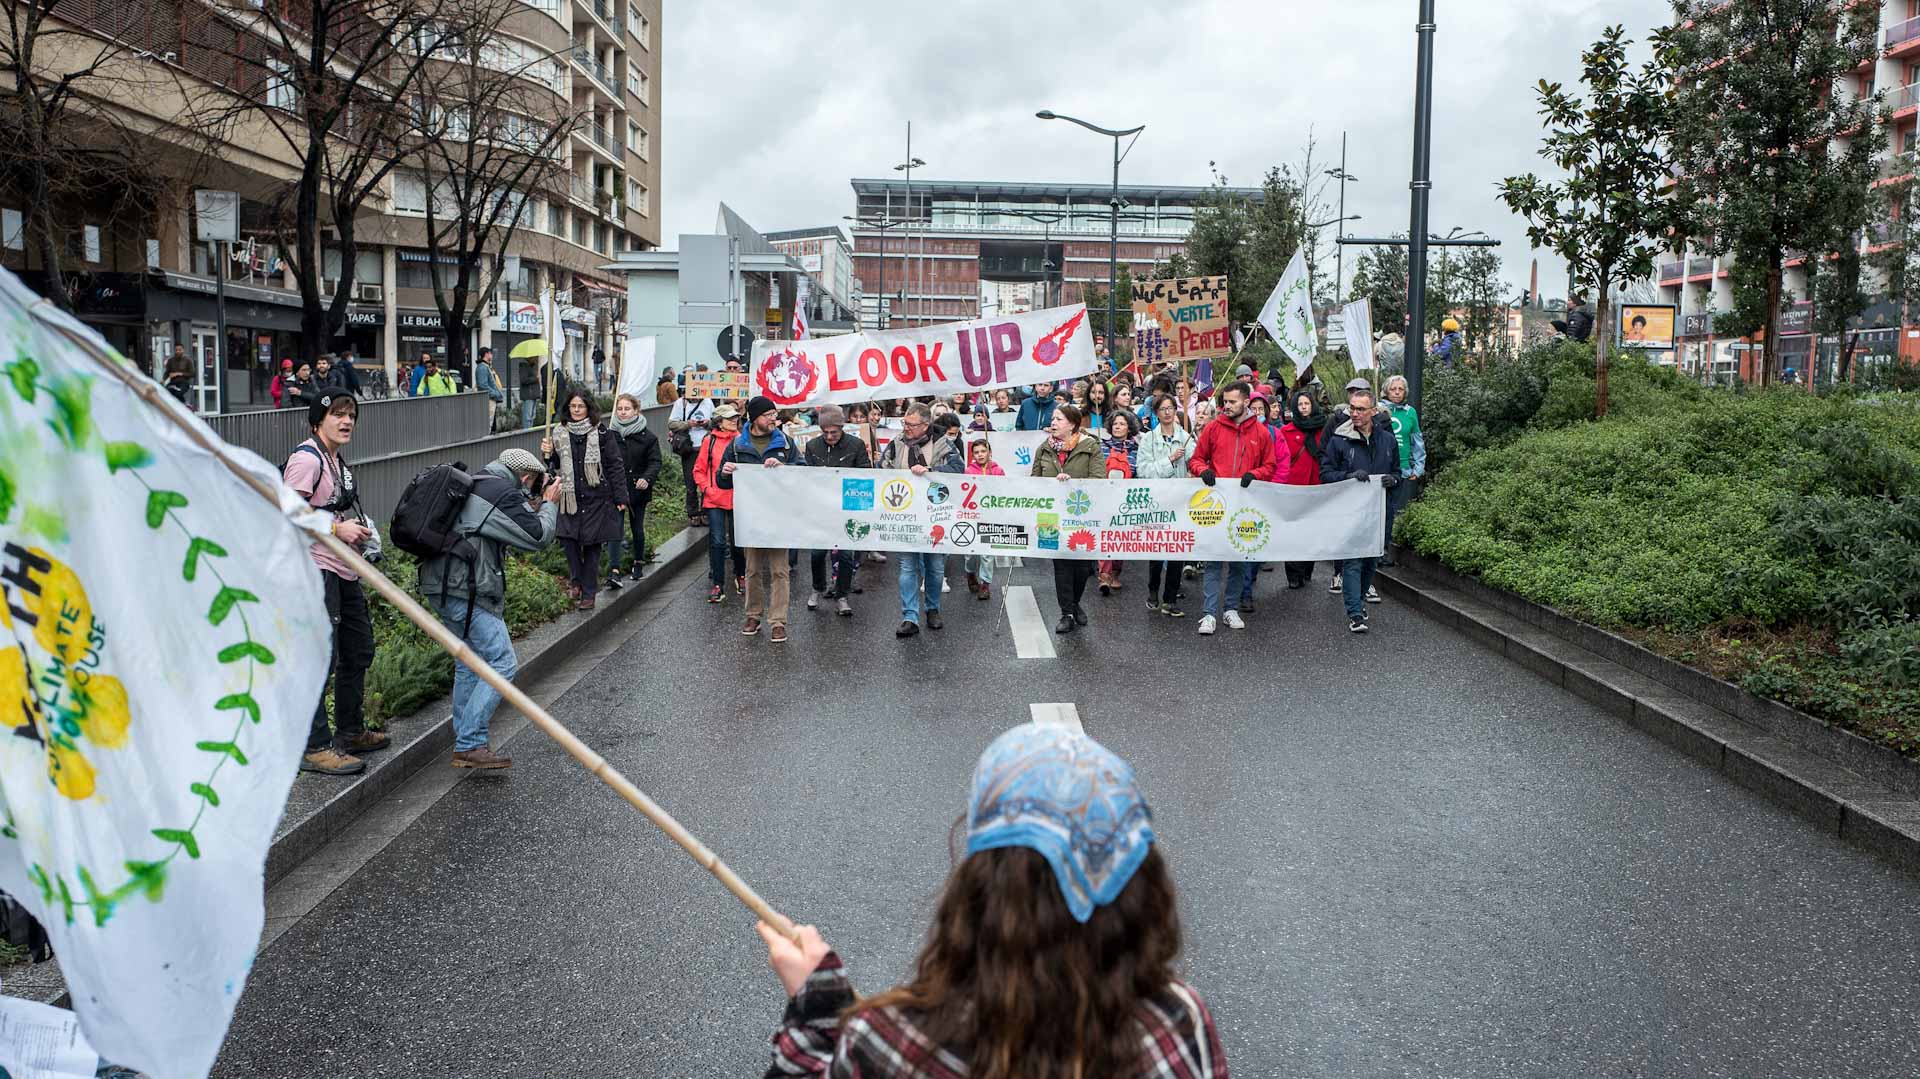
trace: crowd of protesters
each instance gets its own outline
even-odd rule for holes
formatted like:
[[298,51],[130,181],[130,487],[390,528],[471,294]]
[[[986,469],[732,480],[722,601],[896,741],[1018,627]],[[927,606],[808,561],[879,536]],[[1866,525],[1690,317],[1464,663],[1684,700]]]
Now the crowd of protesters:
[[[851,615],[860,551],[743,550],[735,541],[733,473],[740,467],[809,466],[1003,475],[985,434],[996,431],[1045,431],[1029,474],[1066,480],[1196,477],[1206,484],[1377,482],[1388,492],[1387,536],[1427,466],[1424,439],[1401,376],[1390,377],[1378,395],[1369,379],[1352,379],[1335,402],[1317,380],[1289,389],[1275,371],[1263,382],[1243,365],[1220,387],[1198,386],[1176,367],[1154,373],[1142,384],[1129,372],[983,393],[782,410],[764,396],[736,404],[686,398],[671,370],[660,377],[658,400],[671,402],[668,440],[685,473],[688,524],[709,529],[709,603],[724,603],[729,590],[746,605],[742,633],[786,641],[791,576],[806,554],[812,580],[806,607]],[[1287,590],[1308,588],[1316,568],[1313,563],[1186,562],[1148,561],[1145,606],[1155,614],[1184,618],[1185,581],[1200,581],[1199,634],[1243,628],[1256,605],[1259,571],[1283,568]],[[865,559],[896,562],[900,618],[897,637],[943,629],[942,596],[952,591],[945,554],[864,554]],[[1090,583],[1108,598],[1126,588],[1127,563],[1119,560],[1052,558],[1058,634],[1069,634],[1091,622],[1084,601]],[[1367,605],[1382,602],[1372,579],[1378,558],[1335,562],[1327,591],[1343,596],[1350,633],[1369,632]],[[968,556],[960,561],[967,591],[981,600],[992,596],[993,556]],[[818,428],[803,444],[791,441],[787,431]],[[848,432],[856,425],[872,442]]]

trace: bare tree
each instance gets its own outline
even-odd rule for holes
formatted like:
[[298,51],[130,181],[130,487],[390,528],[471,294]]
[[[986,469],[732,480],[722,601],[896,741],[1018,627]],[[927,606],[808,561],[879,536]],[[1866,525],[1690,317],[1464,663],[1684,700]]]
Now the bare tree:
[[[231,23],[230,55],[240,78],[204,98],[196,112],[197,120],[254,125],[284,145],[299,171],[296,179],[266,194],[302,300],[301,359],[314,360],[344,321],[355,275],[357,247],[354,224],[367,201],[381,191],[405,154],[415,113],[410,101],[437,54],[468,35],[474,5],[463,0],[258,0],[247,5],[219,9]],[[340,266],[333,295],[323,295],[326,249],[322,229],[336,233]]]
[[463,37],[443,43],[410,99],[416,136],[409,140],[403,160],[425,190],[426,237],[433,288],[447,342],[448,367],[459,368],[467,363],[470,324],[487,310],[504,268],[502,256],[522,228],[534,228],[535,194],[545,191],[560,199],[570,178],[564,161],[570,137],[583,118],[566,103],[565,88],[542,60],[523,57],[509,46],[500,26],[521,0],[473,0]]
[[143,102],[167,99],[180,91],[179,73],[158,55],[191,20],[206,18],[197,5],[175,12],[167,4],[84,5],[52,0],[13,0],[0,8],[0,189],[17,194],[23,205],[24,245],[39,258],[50,300],[71,311],[72,303],[66,284],[69,230],[59,221],[63,213],[81,206],[107,229],[148,225],[198,165],[211,142],[208,129],[172,129],[134,122],[133,115]]

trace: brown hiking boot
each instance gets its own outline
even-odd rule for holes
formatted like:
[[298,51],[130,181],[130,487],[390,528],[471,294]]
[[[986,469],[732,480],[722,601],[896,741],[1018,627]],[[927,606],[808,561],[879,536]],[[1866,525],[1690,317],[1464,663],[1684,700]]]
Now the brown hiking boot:
[[488,745],[471,750],[454,752],[451,763],[454,768],[466,768],[480,770],[496,770],[509,768],[512,762],[510,758],[497,754]]
[[386,733],[374,731],[363,731],[339,741],[341,748],[348,754],[361,755],[386,749],[391,745],[391,737]]
[[334,776],[353,775],[364,771],[366,766],[359,758],[339,752],[330,747],[304,753],[299,770]]

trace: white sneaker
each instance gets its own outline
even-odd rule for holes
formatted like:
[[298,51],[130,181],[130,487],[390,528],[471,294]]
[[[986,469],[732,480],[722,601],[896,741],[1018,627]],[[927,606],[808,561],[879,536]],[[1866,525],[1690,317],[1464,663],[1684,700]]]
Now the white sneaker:
[[1198,633],[1201,635],[1213,635],[1216,631],[1216,620],[1214,616],[1210,615],[1205,615],[1200,620],[1198,624]]
[[943,578],[941,590],[943,594],[951,591],[951,582]]
[[1378,604],[1383,602],[1383,599],[1375,587],[1369,586],[1366,590],[1364,597],[1365,602]]
[[1224,612],[1223,619],[1226,625],[1232,630],[1243,630],[1247,625],[1237,610],[1230,609]]
[[1340,576],[1336,576],[1330,584],[1327,590],[1330,594],[1340,594],[1343,590],[1343,582]]
[[812,590],[805,604],[808,610],[816,610],[822,597],[820,590]]

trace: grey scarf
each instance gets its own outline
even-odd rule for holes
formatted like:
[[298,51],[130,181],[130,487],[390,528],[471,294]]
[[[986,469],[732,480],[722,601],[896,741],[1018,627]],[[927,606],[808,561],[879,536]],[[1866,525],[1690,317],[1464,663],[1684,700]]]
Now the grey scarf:
[[647,429],[646,419],[644,415],[637,413],[631,421],[623,421],[616,416],[609,421],[609,427],[624,438],[630,438]]
[[[602,481],[600,440],[597,427],[587,420],[567,422],[564,429],[572,436],[584,437],[584,454],[585,482],[587,487],[599,487]],[[570,444],[563,447],[559,457],[561,488],[560,511],[570,515],[578,511],[574,462]]]

